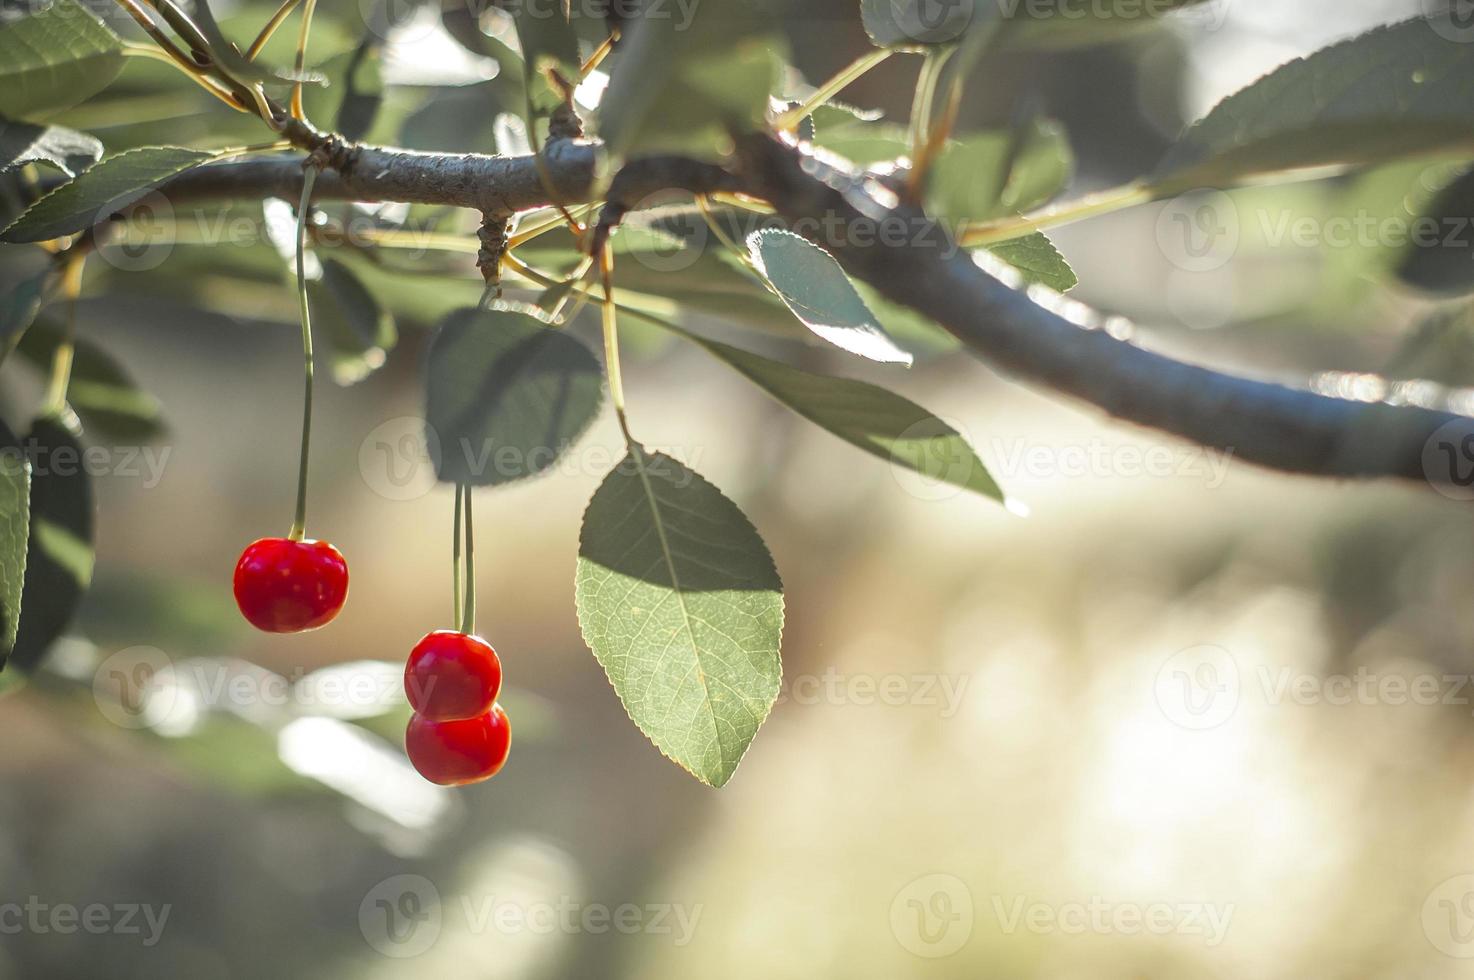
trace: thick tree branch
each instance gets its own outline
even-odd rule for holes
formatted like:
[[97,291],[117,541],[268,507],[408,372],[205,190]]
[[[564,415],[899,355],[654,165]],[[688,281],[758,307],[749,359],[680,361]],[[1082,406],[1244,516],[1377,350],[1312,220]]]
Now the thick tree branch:
[[[922,214],[895,204],[882,187],[764,135],[744,140],[740,174],[678,158],[655,158],[630,163],[604,195],[615,219],[648,194],[672,188],[701,193],[740,191],[768,200],[788,222],[827,248],[848,270],[892,300],[926,315],[953,334],[984,362],[1018,378],[1092,404],[1115,417],[1172,434],[1269,468],[1310,476],[1429,479],[1424,462],[1435,432],[1447,425],[1474,436],[1474,419],[1416,406],[1351,400],[1239,377],[1184,363],[1138,347],[1128,339],[1130,326],[1038,287],[1023,292],[1010,284],[1011,270],[952,248],[945,230]],[[316,198],[454,205],[496,216],[552,203],[533,159],[420,153],[393,149],[336,146],[326,149],[332,168],[319,178]],[[270,159],[208,165],[170,180],[160,190],[174,203],[224,198],[294,197],[301,185],[300,160]],[[596,194],[596,146],[587,142],[557,141],[545,148],[547,169],[561,203],[589,202]],[[901,240],[874,231],[884,223],[898,221],[915,232]]]

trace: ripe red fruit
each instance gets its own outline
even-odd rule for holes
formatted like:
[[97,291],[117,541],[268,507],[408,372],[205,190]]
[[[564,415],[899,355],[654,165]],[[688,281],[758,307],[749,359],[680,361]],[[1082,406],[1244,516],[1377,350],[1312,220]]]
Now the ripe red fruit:
[[448,786],[463,785],[490,778],[500,770],[508,757],[511,738],[510,723],[500,705],[493,704],[489,712],[473,719],[436,722],[416,714],[412,716],[407,728],[405,740],[408,757],[418,772],[430,782]]
[[277,633],[301,632],[318,628],[334,619],[344,605],[348,588],[348,571],[345,559],[335,547],[327,542],[310,540],[296,541],[284,538],[264,538],[252,543],[244,550],[234,572],[234,592],[238,606],[246,619],[260,630]]
[[431,721],[471,720],[488,712],[499,693],[502,680],[502,669],[498,656],[490,644],[478,636],[450,630],[438,630],[428,634],[419,641],[409,655],[404,674],[405,690],[411,705],[419,715]]

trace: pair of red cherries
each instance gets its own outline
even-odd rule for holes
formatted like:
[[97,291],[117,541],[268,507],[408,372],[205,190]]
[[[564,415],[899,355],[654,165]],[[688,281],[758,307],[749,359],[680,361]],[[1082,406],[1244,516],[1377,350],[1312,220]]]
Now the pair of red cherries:
[[[464,785],[490,778],[502,768],[509,754],[511,734],[508,718],[496,701],[501,686],[502,668],[495,650],[482,638],[459,631],[440,630],[429,633],[414,646],[405,668],[405,690],[414,711],[405,734],[406,751],[413,765],[427,780],[442,785]],[[348,589],[348,567],[340,551],[326,541],[266,538],[250,544],[243,553],[234,572],[234,594],[242,614],[255,628],[274,633],[294,633],[317,629],[332,621],[343,607]]]

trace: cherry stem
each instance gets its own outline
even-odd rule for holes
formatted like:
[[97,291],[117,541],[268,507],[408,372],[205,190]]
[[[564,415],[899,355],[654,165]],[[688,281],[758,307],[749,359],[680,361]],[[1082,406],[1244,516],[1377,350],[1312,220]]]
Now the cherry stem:
[[613,403],[618,421],[628,447],[632,449],[636,444],[628,425],[620,362],[616,305],[614,299],[614,261],[612,252],[606,243],[599,255],[601,276],[604,298],[602,305],[602,322],[607,378]]
[[473,495],[470,487],[466,487],[464,491],[465,563],[465,593],[463,618],[460,625],[460,632],[469,634],[474,633],[476,628],[474,544],[473,529]]
[[81,280],[84,260],[80,256],[67,262],[61,275],[61,291],[66,304],[66,313],[64,335],[53,356],[52,369],[45,402],[45,414],[60,414],[65,410],[74,360],[74,341],[76,329],[76,308],[81,289]]
[[464,485],[457,482],[455,490],[453,533],[453,597],[454,617],[452,621],[459,629],[463,618],[462,567],[462,518],[464,491]]
[[309,164],[304,171],[303,188],[299,205],[295,263],[299,302],[305,374],[304,403],[295,519],[288,537],[292,540],[299,541],[305,537],[306,503],[314,380],[314,358],[309,305],[305,272],[305,253],[311,198],[317,175],[317,168]]

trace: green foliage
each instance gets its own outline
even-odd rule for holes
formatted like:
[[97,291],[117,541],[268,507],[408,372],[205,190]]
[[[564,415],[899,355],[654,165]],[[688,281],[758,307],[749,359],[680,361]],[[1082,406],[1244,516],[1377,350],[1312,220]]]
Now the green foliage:
[[959,221],[984,221],[1029,210],[1050,200],[1070,183],[1074,162],[1067,138],[1056,122],[1035,119],[1016,133],[1002,130],[971,134],[948,145],[936,160],[928,177],[927,210],[936,215]]
[[634,722],[662,752],[705,783],[719,787],[728,781],[777,697],[781,675],[779,652],[783,620],[782,586],[770,555],[746,516],[716,488],[675,459],[632,444],[629,456],[608,475],[586,510],[580,542],[575,601],[583,634]]
[[481,486],[496,486],[536,475],[550,469],[596,418],[602,399],[599,363],[582,343],[522,312],[464,309],[451,313],[439,326],[428,355],[426,420],[441,450],[436,463],[440,480]]
[[0,234],[0,242],[13,243],[40,242],[81,231],[143,197],[163,180],[211,158],[211,153],[179,147],[149,147],[127,151],[105,159],[73,181],[57,188],[37,201]]
[[1300,168],[1345,164],[1366,164],[1464,149],[1474,117],[1474,46],[1445,38],[1422,18],[1375,30],[1291,62],[1221,102],[1169,151],[1152,181],[1164,194],[1204,186],[1231,186],[1253,175]]
[[[160,404],[154,396],[138,386],[129,373],[108,351],[85,337],[73,338],[74,356],[67,396],[69,406],[79,417],[91,435],[118,443],[135,444],[157,440],[166,433]],[[25,336],[17,349],[19,353],[43,372],[49,371],[64,332],[54,325],[43,322],[33,327]]]
[[9,663],[23,671],[31,671],[69,624],[91,580],[94,560],[94,520],[92,486],[83,461],[83,448],[75,418],[59,416],[36,418],[24,444],[32,465],[29,529],[19,627]]
[[20,616],[26,564],[29,522],[30,466],[20,442],[4,424],[0,422],[0,670],[4,665],[16,642]]
[[989,247],[986,251],[1014,267],[1022,276],[1027,284],[1041,284],[1060,292],[1066,292],[1078,284],[1078,278],[1063,256],[1043,233],[1036,232],[1028,235]]
[[0,302],[0,363],[14,349],[34,322],[43,304],[53,274],[49,268],[20,281]]
[[910,364],[913,356],[895,344],[865,304],[836,260],[820,247],[788,231],[770,229],[755,233],[748,242],[753,260],[788,307],[814,334],[842,349],[876,361]]
[[1474,291],[1474,214],[1474,169],[1463,173],[1442,189],[1420,217],[1418,225],[1427,234],[1414,237],[1396,270],[1397,275],[1406,283],[1427,292],[1449,295],[1465,294]]
[[101,158],[103,151],[102,143],[92,136],[59,126],[30,124],[0,118],[0,173],[28,163],[46,163],[69,177],[74,177]]
[[124,58],[121,40],[104,24],[74,0],[57,0],[31,15],[0,22],[0,115],[12,119],[29,119],[46,116],[78,104],[106,87],[122,69]]
[[397,343],[397,333],[392,316],[383,309],[353,271],[336,259],[321,259],[322,277],[307,283],[315,331],[327,344],[333,378],[339,385],[351,385],[365,378],[384,364],[388,353]]
[[1002,502],[1004,495],[980,459],[959,433],[919,405],[877,386],[854,380],[812,373],[727,345],[691,334],[685,335],[726,363],[793,411],[859,448],[896,465]]
[[779,85],[783,44],[758,0],[728,0],[722,4],[700,3],[691,8],[693,22],[688,25],[665,9],[652,16],[645,7],[639,20],[630,28],[610,69],[611,80],[599,116],[599,132],[615,159],[658,152],[679,152],[698,157],[718,157],[731,149],[730,133],[754,130],[763,125],[771,94]]

